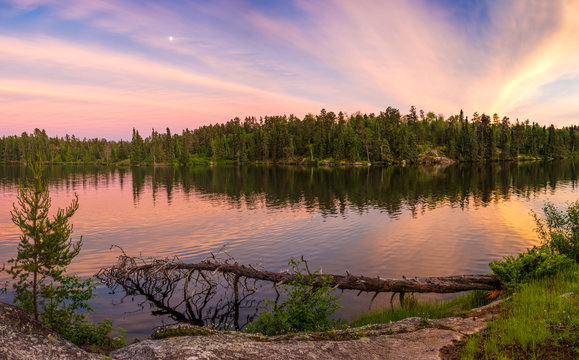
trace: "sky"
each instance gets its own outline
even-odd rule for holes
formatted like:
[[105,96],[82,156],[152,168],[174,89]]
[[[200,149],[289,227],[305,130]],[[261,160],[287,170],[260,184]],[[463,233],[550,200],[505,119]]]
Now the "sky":
[[320,111],[378,113],[392,105],[407,114],[410,106],[450,116],[464,109],[466,115],[478,112],[560,126],[579,124],[579,0],[489,0],[485,1],[447,0],[370,1],[366,0],[257,0],[253,1],[193,0],[186,1],[112,0],[0,0],[0,136],[31,132],[36,128],[45,129],[50,136],[72,134],[82,137],[130,138],[133,126],[146,135],[153,129],[177,132],[238,117],[294,114],[299,117]]

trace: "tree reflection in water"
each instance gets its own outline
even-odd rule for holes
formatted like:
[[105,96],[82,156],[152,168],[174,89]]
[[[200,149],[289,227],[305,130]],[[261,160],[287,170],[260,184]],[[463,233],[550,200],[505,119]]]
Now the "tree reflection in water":
[[[448,205],[457,206],[462,208],[484,206],[495,201],[507,200],[512,196],[529,198],[535,193],[546,189],[555,190],[561,181],[570,181],[573,188],[578,178],[579,159],[549,161],[474,163],[467,163],[448,166],[411,166],[327,168],[323,167],[275,166],[224,166],[185,168],[163,167],[143,167],[123,168],[88,166],[47,166],[47,177],[53,186],[71,189],[80,185],[98,188],[100,183],[119,180],[121,191],[127,181],[132,188],[133,201],[138,204],[144,193],[150,193],[156,203],[160,195],[166,198],[169,205],[173,200],[175,190],[187,195],[194,193],[206,195],[211,199],[224,202],[233,207],[246,206],[250,209],[262,205],[271,208],[302,207],[329,216],[345,213],[347,209],[363,213],[369,208],[377,208],[396,218],[406,207],[416,216],[420,211]],[[0,187],[16,185],[27,169],[19,166],[0,166]]]
[[[120,286],[127,296],[143,296],[145,300],[139,304],[142,309],[147,302],[153,305],[156,309],[152,311],[152,315],[163,316],[167,315],[177,322],[222,329],[231,329],[240,330],[256,316],[262,302],[253,295],[257,292],[258,281],[233,274],[214,271],[179,269],[175,268],[170,264],[176,264],[179,260],[152,260],[145,262],[140,259],[121,255],[117,266],[102,269],[97,275],[99,279],[114,291]],[[131,271],[136,265],[151,265],[144,271]],[[226,263],[233,260],[230,258],[219,258],[212,256],[211,260]],[[240,321],[241,313],[245,317]]]

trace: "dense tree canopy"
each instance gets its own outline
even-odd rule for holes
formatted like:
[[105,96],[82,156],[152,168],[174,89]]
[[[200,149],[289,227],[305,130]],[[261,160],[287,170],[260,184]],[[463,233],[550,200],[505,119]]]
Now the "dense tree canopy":
[[49,137],[44,130],[35,129],[32,134],[23,133],[19,136],[6,136],[0,139],[0,162],[23,162],[39,147],[49,161],[57,163],[113,163],[124,161],[133,164],[158,164],[187,165],[211,161],[252,162],[282,162],[299,163],[320,161],[389,163],[417,161],[419,154],[430,148],[441,150],[449,157],[461,161],[480,161],[507,160],[519,158],[560,158],[577,155],[577,126],[560,128],[541,126],[535,123],[512,121],[507,117],[474,113],[470,120],[462,113],[445,118],[432,112],[416,111],[414,105],[406,116],[397,109],[390,107],[376,115],[356,113],[351,115],[323,110],[317,115],[308,114],[303,119],[293,116],[268,116],[258,119],[249,116],[243,120],[236,118],[222,124],[203,126],[194,130],[185,129],[181,134],[172,134],[168,127],[164,134],[152,129],[151,135],[145,138],[134,128],[131,141],[110,141],[103,139],[79,139],[74,136]]

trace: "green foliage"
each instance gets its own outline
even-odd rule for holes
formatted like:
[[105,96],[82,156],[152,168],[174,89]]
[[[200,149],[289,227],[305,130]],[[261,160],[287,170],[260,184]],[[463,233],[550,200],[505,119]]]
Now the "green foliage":
[[[551,358],[574,359],[579,357],[579,338],[576,333],[579,326],[579,301],[577,296],[560,296],[564,293],[578,294],[579,288],[579,248],[579,202],[575,202],[564,211],[560,211],[548,202],[543,209],[547,219],[541,219],[534,213],[539,235],[545,244],[541,247],[535,247],[516,257],[505,257],[504,260],[491,263],[490,267],[506,288],[517,292],[511,295],[512,299],[503,307],[501,316],[490,323],[486,331],[471,338],[464,347],[462,355],[462,359],[495,358],[515,358],[536,359]],[[550,129],[550,133],[554,135],[554,129]]]
[[58,283],[51,282],[42,287],[40,302],[42,310],[40,316],[43,322],[51,329],[57,329],[61,332],[68,328],[72,324],[84,319],[84,312],[93,311],[86,302],[95,296],[93,292],[95,287],[94,282],[90,279],[82,281],[76,276],[65,275],[60,277]]
[[[517,291],[501,308],[501,316],[490,322],[486,331],[470,338],[463,349],[462,359],[577,359],[579,355],[579,339],[577,330],[579,326],[579,297],[575,294],[579,293],[579,264],[574,264],[560,271],[556,275],[533,280],[521,285]],[[573,292],[575,296],[564,297],[560,295]]]
[[176,326],[170,326],[158,328],[151,336],[152,339],[163,339],[172,337],[183,336],[203,336],[210,335],[218,333],[218,331],[214,329],[202,326],[180,324]]
[[40,317],[45,325],[58,333],[66,339],[79,346],[91,346],[111,348],[118,348],[125,345],[123,332],[118,336],[113,338],[109,336],[113,329],[111,321],[107,320],[94,324],[86,320],[86,313],[94,311],[87,303],[94,295],[95,282],[91,279],[81,281],[77,276],[65,275],[60,278],[58,284],[52,283],[45,285],[41,294],[41,310]]
[[540,219],[535,213],[534,215],[537,225],[539,236],[548,247],[554,252],[565,255],[579,263],[579,200],[568,206],[567,210],[559,211],[552,203],[547,203],[543,209],[546,219]]
[[47,183],[42,177],[42,163],[39,158],[31,166],[33,182],[26,180],[18,189],[18,207],[15,203],[11,212],[13,223],[19,228],[22,233],[18,247],[17,257],[9,260],[10,268],[5,271],[18,281],[14,284],[15,292],[15,302],[33,314],[38,320],[40,309],[39,298],[42,292],[52,292],[53,282],[63,282],[66,268],[75,256],[79,253],[82,242],[82,238],[77,242],[72,242],[70,238],[73,228],[68,222],[78,208],[78,198],[75,193],[75,198],[66,209],[59,209],[52,219],[49,215],[51,204]]
[[491,262],[489,265],[493,272],[501,282],[507,289],[513,290],[519,287],[523,283],[530,280],[554,274],[561,269],[573,262],[566,255],[554,253],[546,246],[543,247],[534,247],[525,253],[521,253],[517,257],[509,256],[504,257],[503,260]]
[[47,182],[42,177],[42,162],[38,154],[37,159],[31,165],[33,181],[26,181],[20,185],[18,192],[18,205],[14,204],[11,212],[12,220],[22,233],[16,257],[9,260],[10,268],[1,267],[14,279],[13,287],[15,291],[14,302],[34,315],[35,319],[40,319],[50,328],[77,345],[101,345],[107,341],[111,344],[116,342],[107,337],[112,328],[109,321],[94,325],[85,321],[86,312],[93,311],[87,303],[94,295],[95,283],[90,279],[82,281],[77,276],[66,274],[66,268],[80,252],[82,238],[75,243],[70,239],[74,228],[68,221],[78,209],[78,199],[77,195],[66,209],[58,209],[55,215],[49,216],[51,204]]
[[161,164],[182,166],[204,164],[210,159],[216,162],[272,162],[283,163],[312,162],[331,159],[335,161],[385,163],[414,162],[427,147],[445,149],[447,156],[463,161],[507,160],[521,158],[559,158],[577,155],[576,126],[560,128],[544,127],[528,122],[511,124],[507,116],[492,122],[488,115],[475,113],[471,122],[463,113],[445,118],[430,112],[424,117],[417,118],[415,109],[404,115],[397,109],[389,107],[378,114],[336,114],[322,109],[318,115],[307,114],[303,119],[292,116],[268,116],[258,119],[249,116],[243,120],[236,118],[225,123],[205,126],[192,130],[186,129],[180,134],[172,134],[168,128],[164,134],[153,130],[146,138],[134,128],[130,141],[108,141],[104,139],[81,139],[71,136],[49,138],[44,130],[35,129],[33,133],[0,138],[0,162],[24,162],[33,155],[32,149],[40,147],[48,162],[71,163],[154,165]]
[[276,335],[294,332],[313,331],[325,331],[336,327],[341,323],[329,317],[339,308],[338,299],[330,285],[332,281],[332,276],[321,276],[318,270],[310,274],[305,261],[292,258],[289,262],[295,274],[295,280],[282,288],[288,297],[280,304],[265,299],[266,310],[262,311],[254,321],[246,326],[246,331],[252,333],[261,333],[265,335]]
[[112,322],[107,319],[95,324],[78,318],[63,332],[60,333],[65,338],[77,345],[81,346],[94,348],[103,347],[108,349],[112,348],[114,349],[126,346],[126,342],[124,339],[125,332],[120,330],[118,335],[112,338],[110,334],[113,330]]
[[543,209],[547,219],[542,219],[533,213],[537,226],[538,237],[544,242],[542,247],[534,247],[525,253],[520,254],[516,257],[508,256],[501,261],[494,261],[489,266],[506,288],[515,289],[521,284],[532,279],[554,274],[562,268],[573,262],[579,262],[579,200],[569,206],[565,211],[559,211],[552,203],[547,203]]

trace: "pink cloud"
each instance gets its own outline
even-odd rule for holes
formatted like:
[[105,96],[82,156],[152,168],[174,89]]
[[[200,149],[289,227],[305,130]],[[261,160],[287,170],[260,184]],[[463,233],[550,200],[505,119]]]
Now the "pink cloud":
[[[25,77],[5,80],[0,84],[0,96],[9,99],[0,110],[0,116],[9,124],[2,129],[7,133],[29,131],[35,127],[61,129],[73,123],[79,127],[101,128],[97,135],[107,132],[127,134],[133,126],[148,130],[153,127],[193,128],[205,123],[229,120],[235,116],[288,113],[296,109],[315,110],[321,104],[282,93],[276,93],[245,85],[214,78],[175,66],[99,48],[82,47],[50,38],[27,40],[0,37],[0,48],[7,49],[0,54],[0,64],[8,63],[17,58],[21,67],[29,67],[46,74],[43,78],[32,80]],[[69,81],[77,77],[83,81]]]
[[[301,5],[311,18],[306,26],[254,14],[253,23],[271,36],[286,41],[296,48],[310,54],[345,76],[361,94],[377,94],[406,110],[412,104],[431,110],[454,114],[461,108],[470,111],[497,112],[513,116],[522,116],[520,104],[526,103],[528,107],[539,108],[542,104],[528,104],[541,86],[559,79],[565,75],[575,74],[579,51],[579,44],[574,38],[579,31],[579,7],[576,1],[507,1],[488,4],[490,22],[479,37],[460,30],[443,9],[425,5],[419,2],[362,2],[334,1],[330,4],[301,1]],[[546,122],[551,120],[542,118],[534,120]]]
[[[126,136],[133,126],[144,129],[170,127],[177,129],[230,119],[235,116],[293,113],[299,116],[320,110],[378,112],[391,104],[405,112],[411,105],[449,115],[463,108],[467,114],[475,111],[500,114],[547,123],[554,121],[569,123],[577,93],[555,101],[541,98],[544,85],[566,78],[578,78],[579,44],[575,39],[579,29],[579,3],[567,0],[544,2],[539,0],[492,2],[487,3],[489,19],[483,29],[466,23],[462,28],[445,8],[421,2],[347,1],[311,2],[298,0],[295,4],[303,14],[299,19],[282,18],[239,3],[185,3],[176,8],[160,5],[110,1],[16,0],[19,8],[29,10],[39,6],[49,6],[55,22],[64,19],[82,22],[96,31],[120,37],[138,49],[115,46],[92,37],[81,43],[79,39],[24,33],[18,37],[0,36],[0,70],[0,77],[0,116],[5,134],[41,127],[60,132],[73,127],[92,136]],[[187,16],[194,13],[217,19],[232,27],[223,29],[210,22],[192,21]],[[237,35],[234,29],[242,29],[247,35]]]

